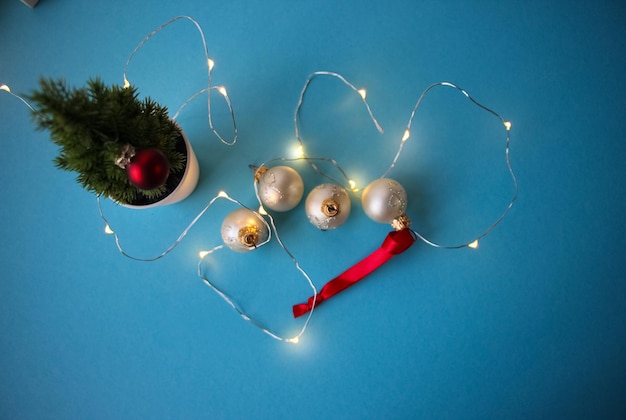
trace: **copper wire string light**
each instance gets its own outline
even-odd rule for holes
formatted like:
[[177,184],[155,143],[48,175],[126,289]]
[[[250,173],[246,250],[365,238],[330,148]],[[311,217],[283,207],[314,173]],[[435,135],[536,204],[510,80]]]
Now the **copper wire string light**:
[[[267,209],[261,196],[259,179],[262,173],[277,164],[304,161],[318,174],[336,184],[341,185],[355,197],[359,197],[363,192],[336,160],[326,157],[307,157],[304,142],[301,137],[299,125],[300,116],[307,92],[315,78],[323,76],[337,79],[360,96],[370,118],[378,132],[382,134],[384,130],[374,115],[366,98],[366,90],[358,88],[339,73],[327,71],[319,71],[310,74],[306,80],[302,89],[295,108],[293,120],[299,155],[293,158],[279,157],[266,160],[258,166],[250,166],[254,171],[253,188],[259,206],[257,211],[251,209],[238,200],[229,196],[225,191],[221,191],[207,203],[201,211],[196,215],[173,243],[162,252],[153,257],[142,258],[130,254],[124,250],[117,232],[112,227],[102,209],[101,196],[96,196],[99,214],[105,225],[105,232],[113,236],[118,250],[124,256],[137,261],[150,262],[163,258],[177,247],[197,223],[220,198],[252,212],[268,232],[267,238],[258,243],[252,243],[254,248],[260,248],[274,238],[306,281],[312,292],[312,307],[299,330],[294,334],[283,336],[246,313],[238,302],[225,291],[214,284],[205,273],[204,264],[206,258],[224,247],[223,243],[208,250],[199,252],[199,260],[197,266],[197,274],[204,283],[212,289],[246,321],[274,339],[284,342],[298,343],[310,323],[318,296],[318,291],[313,281],[280,237],[271,209]],[[151,32],[138,44],[127,59],[124,69],[124,86],[130,86],[127,76],[129,64],[142,46],[154,35],[169,25],[181,19],[191,21],[198,30],[202,39],[207,66],[207,86],[187,99],[178,109],[173,117],[174,121],[189,103],[205,93],[207,94],[207,118],[210,129],[223,144],[231,146],[237,142],[237,128],[234,111],[224,86],[212,86],[212,71],[215,63],[209,56],[204,32],[198,22],[188,16],[178,16],[168,21]],[[502,213],[486,230],[474,237],[473,241],[456,245],[443,245],[430,240],[414,229],[410,229],[410,233],[432,247],[450,249],[467,247],[476,249],[479,241],[493,230],[509,213],[518,196],[518,182],[510,161],[511,123],[494,111],[478,102],[465,90],[452,83],[444,81],[432,84],[421,93],[413,108],[396,153],[390,165],[379,179],[385,178],[393,171],[403,152],[405,143],[410,139],[412,123],[418,109],[429,92],[438,87],[453,88],[465,96],[474,105],[497,118],[505,129],[505,156],[506,166],[513,184],[513,195]],[[227,141],[214,128],[211,113],[211,90],[217,90],[224,98],[229,109],[233,127],[233,141]],[[319,168],[321,162],[328,163],[338,171],[340,181]],[[4,90],[21,101],[35,113],[38,113],[24,98],[11,92],[7,85],[1,85],[0,90]],[[408,228],[410,222],[407,217],[406,224],[400,228]]]
[[[124,70],[124,83],[126,87],[130,85],[127,78],[127,73],[130,62],[141,47],[153,36],[167,26],[181,19],[187,19],[195,25],[201,36],[207,64],[207,86],[190,97],[180,106],[172,118],[176,120],[185,107],[191,102],[203,94],[207,92],[207,118],[210,128],[219,140],[226,145],[231,146],[236,143],[238,134],[235,115],[230,99],[224,86],[212,86],[212,72],[215,64],[209,55],[205,35],[199,23],[189,16],[179,16],[168,21],[151,32],[137,45],[128,58]],[[223,299],[246,321],[260,329],[265,333],[275,339],[286,342],[297,343],[306,330],[310,321],[313,312],[306,318],[299,332],[291,337],[284,337],[274,332],[255,319],[249,316],[235,300],[224,291],[219,288],[204,275],[203,268],[203,263],[208,256],[223,248],[223,245],[219,245],[207,251],[200,251],[199,255],[200,259],[198,263],[198,275],[206,285],[210,287]],[[119,237],[116,232],[112,230],[102,211],[99,196],[98,201],[99,214],[106,223],[105,232],[114,235],[116,246],[121,254],[135,260],[147,262],[158,260],[166,255],[178,246],[192,228],[217,200],[221,198],[226,199],[238,205],[242,208],[250,209],[237,200],[230,197],[225,191],[220,191],[198,214],[183,231],[174,243],[170,245],[167,249],[155,257],[149,258],[138,258],[128,254],[121,245]],[[217,90],[224,98],[229,109],[233,127],[233,141],[226,142],[214,127],[212,118],[210,93],[212,89]],[[268,227],[270,235],[266,241],[256,246],[260,247],[269,241],[273,235],[283,250],[290,258],[299,272],[303,275],[315,296],[318,292],[309,276],[283,242],[279,236],[273,217],[260,209],[262,213],[254,212]],[[269,223],[265,220],[263,216],[269,218]]]
[[[454,245],[443,245],[428,239],[419,232],[412,230],[417,237],[428,245],[438,248],[451,249],[456,249],[465,247],[476,248],[480,239],[484,238],[489,233],[504,219],[517,199],[518,193],[518,182],[510,161],[510,132],[512,124],[504,119],[501,115],[477,101],[465,90],[450,82],[442,81],[430,85],[421,93],[411,113],[405,130],[399,144],[398,149],[390,165],[380,178],[386,178],[394,169],[404,149],[404,145],[410,137],[412,123],[418,109],[429,92],[438,87],[450,87],[460,92],[475,105],[500,120],[505,130],[506,135],[505,142],[505,156],[506,166],[513,184],[513,195],[500,216],[481,233],[470,242]],[[319,76],[328,76],[338,79],[361,97],[370,118],[379,132],[383,134],[383,129],[374,115],[367,101],[365,89],[359,89],[340,74],[328,71],[319,71],[311,74],[306,80],[300,95],[294,114],[294,123],[296,138],[301,147],[302,153],[302,159],[306,160],[312,167],[316,171],[325,177],[337,182],[318,168],[313,159],[305,155],[304,143],[300,135],[299,124],[299,118],[305,95],[311,84],[312,80]],[[333,165],[339,170],[348,183],[349,188],[354,194],[360,191],[340,166],[332,159]]]
[[[313,294],[317,296],[317,290],[309,276],[283,242],[280,237],[273,218],[262,209],[258,212],[249,208],[239,201],[231,197],[224,190],[215,195],[194,218],[171,245],[161,253],[153,257],[142,258],[130,254],[123,248],[119,235],[111,226],[102,210],[100,196],[96,197],[100,216],[105,223],[105,233],[113,236],[118,250],[122,255],[136,261],[145,262],[151,262],[161,259],[175,249],[183,240],[195,225],[214,204],[218,199],[224,199],[253,212],[267,227],[270,234],[266,240],[256,245],[258,249],[271,241],[271,237],[275,237],[280,246],[293,262],[298,271],[303,275],[311,289]],[[223,243],[208,250],[198,252],[199,258],[196,272],[203,282],[212,289],[224,300],[245,320],[276,340],[293,343],[297,343],[308,327],[313,311],[310,312],[297,334],[290,337],[283,337],[247,314],[238,302],[227,293],[214,284],[204,273],[203,264],[207,257],[224,247]],[[269,219],[268,222],[263,216]]]
[[[129,56],[125,64],[123,75],[124,87],[129,87],[130,83],[127,77],[128,69],[131,61],[144,44],[151,38],[166,27],[175,22],[182,19],[187,20],[193,23],[197,29],[201,37],[206,64],[207,72],[207,86],[187,99],[179,108],[172,118],[175,120],[183,109],[192,101],[204,93],[207,93],[207,117],[210,129],[219,140],[223,143],[230,146],[235,144],[237,140],[238,134],[234,113],[230,99],[224,86],[212,86],[212,74],[215,63],[209,56],[205,34],[200,24],[192,17],[183,15],[171,19],[154,30],[142,39]],[[212,120],[211,105],[211,90],[216,89],[225,99],[230,112],[233,126],[233,139],[229,142],[224,139],[215,128]]]
[[[206,257],[216,251],[223,248],[223,245],[219,245],[209,250],[200,252],[200,260],[198,264],[198,276],[221,297],[246,321],[260,329],[266,334],[279,341],[287,342],[295,344],[299,342],[300,338],[305,332],[313,315],[313,310],[309,313],[299,331],[294,336],[288,337],[284,337],[274,332],[257,320],[247,315],[238,303],[226,293],[213,284],[204,274],[202,270],[202,264]],[[296,268],[306,280],[313,293],[313,296],[317,297],[317,289],[306,271],[301,266],[299,262],[289,250],[280,237],[275,224],[274,218],[261,207],[258,212],[254,212],[260,217],[264,216],[269,219],[269,223],[263,219],[263,222],[270,227],[270,229],[280,246],[292,261]],[[222,196],[239,205],[244,208],[248,208],[236,200],[232,199],[222,192]],[[268,243],[269,239],[262,244]]]
[[499,119],[504,127],[506,135],[505,144],[505,156],[506,166],[511,178],[513,185],[513,194],[510,200],[501,214],[490,226],[481,233],[475,237],[473,241],[456,245],[442,245],[428,239],[418,232],[413,230],[414,234],[425,243],[436,248],[455,249],[466,247],[477,248],[480,239],[484,238],[488,234],[502,221],[511,209],[517,198],[519,188],[517,178],[512,168],[510,160],[510,131],[512,126],[511,122],[505,120],[501,115],[477,101],[465,90],[455,84],[445,81],[432,84],[425,89],[419,97],[412,111],[405,131],[399,145],[398,150],[389,167],[381,177],[384,178],[394,169],[403,149],[405,143],[410,137],[411,126],[417,110],[428,93],[433,89],[439,87],[449,87],[455,89],[461,93],[475,105],[485,111]]
[[31,104],[22,97],[12,92],[9,86],[5,84],[1,84],[3,85],[0,85],[0,90],[2,90],[8,93],[19,100],[30,109],[33,113],[37,113],[37,111],[33,108]]

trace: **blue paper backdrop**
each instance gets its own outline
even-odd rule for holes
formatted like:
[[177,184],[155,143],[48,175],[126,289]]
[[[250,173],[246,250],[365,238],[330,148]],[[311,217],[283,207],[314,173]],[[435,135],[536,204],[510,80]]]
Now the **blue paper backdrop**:
[[[148,257],[167,247],[207,201],[222,189],[249,205],[255,204],[248,164],[285,155],[294,144],[293,111],[306,76],[317,69],[337,71],[368,92],[368,99],[386,134],[378,135],[353,94],[333,80],[316,80],[302,117],[307,150],[335,158],[363,185],[381,174],[390,162],[418,94],[431,83],[447,79],[458,84],[513,123],[511,159],[519,178],[520,196],[508,218],[474,250],[440,250],[421,243],[355,287],[320,307],[298,346],[277,342],[243,321],[196,276],[197,251],[219,244],[219,225],[230,206],[222,204],[210,212],[175,251],[157,263],[137,263],[120,255],[98,216],[95,198],[73,182],[74,175],[53,168],[56,147],[32,127],[27,108],[5,92],[0,92],[1,145],[0,418],[623,418],[626,414],[626,325],[624,143],[626,9],[621,2],[376,1],[110,1],[94,2],[43,0],[32,10],[15,0],[0,2],[0,80],[17,93],[30,93],[40,76],[62,77],[77,86],[93,75],[120,84],[125,60],[142,37],[175,15],[190,14],[205,28],[216,84],[226,84],[236,110],[241,139],[235,148],[225,148],[208,132],[203,101],[194,102],[179,119],[198,153],[202,174],[197,191],[185,202],[160,210],[140,212],[106,207],[129,252]],[[419,113],[408,147],[393,175],[407,187],[414,226],[437,241],[466,242],[503,209],[512,192],[504,164],[504,135],[498,123],[468,135],[464,129],[479,114],[452,91],[438,91]],[[311,292],[276,244],[245,257],[221,250],[209,263],[210,276],[234,293],[250,311],[291,332],[290,306],[274,305],[274,299],[297,304]],[[173,109],[206,83],[201,41],[192,24],[180,22],[153,37],[130,65],[129,78],[139,89]],[[302,206],[277,220],[285,241],[319,286],[378,246],[389,228],[367,220],[355,199],[351,220],[338,231],[320,233],[307,223]],[[215,99],[216,124],[227,133],[229,122],[224,105]],[[320,182],[310,173],[304,177],[308,189]]]

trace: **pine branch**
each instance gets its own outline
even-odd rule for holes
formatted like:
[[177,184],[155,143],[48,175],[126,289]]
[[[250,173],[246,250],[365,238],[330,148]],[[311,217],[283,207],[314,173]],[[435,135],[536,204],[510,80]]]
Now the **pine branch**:
[[124,145],[129,144],[137,149],[156,148],[162,150],[169,162],[172,174],[184,170],[185,157],[176,150],[176,142],[181,134],[179,128],[168,116],[167,108],[148,98],[140,100],[135,87],[124,88],[116,85],[107,86],[98,78],[90,79],[83,88],[71,88],[65,81],[41,78],[40,88],[27,97],[39,111],[32,114],[37,129],[49,131],[51,140],[60,147],[59,154],[54,162],[60,169],[77,172],[77,180],[84,188],[97,194],[102,194],[122,203],[132,203],[139,195],[149,198],[157,198],[166,192],[164,187],[147,191],[138,189],[130,183],[124,169],[114,164]]

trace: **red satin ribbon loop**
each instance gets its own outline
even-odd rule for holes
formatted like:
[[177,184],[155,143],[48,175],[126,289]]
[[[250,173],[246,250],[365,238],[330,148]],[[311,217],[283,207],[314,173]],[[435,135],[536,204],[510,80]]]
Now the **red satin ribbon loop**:
[[293,313],[295,318],[299,317],[310,311],[313,307],[317,307],[321,303],[362,279],[374,271],[381,266],[395,255],[401,254],[413,245],[415,238],[409,229],[402,229],[404,230],[390,232],[385,239],[380,248],[335,278],[329,281],[320,291],[317,295],[310,297],[306,303],[298,304],[293,306]]

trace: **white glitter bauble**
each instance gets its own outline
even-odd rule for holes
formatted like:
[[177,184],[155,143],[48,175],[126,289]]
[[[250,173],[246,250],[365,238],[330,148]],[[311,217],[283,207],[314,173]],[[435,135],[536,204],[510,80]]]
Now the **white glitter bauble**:
[[261,217],[251,210],[244,208],[239,208],[228,214],[222,223],[221,234],[224,244],[234,251],[241,252],[247,252],[255,249],[267,241],[269,237],[269,231],[267,226],[261,218]]
[[305,204],[305,210],[309,220],[313,225],[322,230],[334,229],[343,224],[347,219],[350,213],[351,207],[350,197],[343,187],[333,184],[323,184],[314,188],[307,197]]
[[387,178],[381,178],[372,182],[363,190],[362,197],[362,206],[368,217],[377,222],[382,223],[390,223],[395,219],[404,214],[407,206],[407,195],[405,190],[397,181]]
[[296,207],[301,200],[304,192],[304,185],[301,176],[293,168],[286,166],[277,166],[268,169],[260,175],[258,189],[259,197],[264,207],[277,211],[288,211]]

